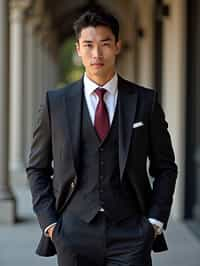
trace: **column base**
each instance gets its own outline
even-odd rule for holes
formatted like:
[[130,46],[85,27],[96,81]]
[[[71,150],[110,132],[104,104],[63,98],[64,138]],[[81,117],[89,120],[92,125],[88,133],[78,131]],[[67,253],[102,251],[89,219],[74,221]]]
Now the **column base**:
[[0,224],[13,224],[17,222],[16,209],[16,203],[15,199],[9,199],[3,200],[4,199],[0,200]]

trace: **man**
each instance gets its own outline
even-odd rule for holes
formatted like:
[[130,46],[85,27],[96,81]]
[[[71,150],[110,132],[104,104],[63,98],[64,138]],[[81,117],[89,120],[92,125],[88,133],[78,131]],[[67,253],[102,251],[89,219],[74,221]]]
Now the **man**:
[[[43,234],[36,252],[42,256],[51,256],[57,253],[58,266],[92,265],[103,265],[107,266],[122,265],[151,266],[151,250],[157,251],[165,251],[167,247],[162,231],[166,229],[172,202],[177,172],[172,146],[163,111],[158,103],[155,91],[144,88],[125,80],[116,73],[116,58],[120,51],[121,43],[119,39],[119,23],[112,15],[99,10],[86,12],[75,22],[74,26],[76,37],[76,48],[85,68],[85,73],[82,79],[59,90],[47,92],[46,99],[40,110],[40,114],[34,135],[27,171],[33,198],[33,206],[38,218]],[[149,181],[148,170],[153,180],[153,187]],[[147,169],[147,160],[149,160],[149,169]]]

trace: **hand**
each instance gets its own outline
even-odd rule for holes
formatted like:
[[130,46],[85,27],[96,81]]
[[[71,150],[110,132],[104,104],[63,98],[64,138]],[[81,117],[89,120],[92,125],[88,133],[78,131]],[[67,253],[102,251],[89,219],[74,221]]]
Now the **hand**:
[[158,225],[154,224],[152,224],[154,231],[154,239],[160,234],[159,231],[160,231],[160,227]]
[[56,225],[52,225],[48,230],[47,233],[51,240],[52,240],[52,237],[54,229]]

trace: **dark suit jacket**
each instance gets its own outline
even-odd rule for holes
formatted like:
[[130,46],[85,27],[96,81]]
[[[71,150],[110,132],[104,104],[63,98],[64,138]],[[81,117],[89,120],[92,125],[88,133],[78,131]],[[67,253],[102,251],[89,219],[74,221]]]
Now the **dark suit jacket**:
[[[154,218],[163,222],[166,229],[171,207],[174,190],[177,174],[177,168],[175,162],[174,154],[163,111],[158,103],[156,92],[152,90],[141,87],[119,77],[118,84],[119,110],[119,158],[120,178],[122,179],[126,173],[136,193],[141,212],[146,216]],[[34,134],[33,140],[27,172],[32,194],[34,211],[37,215],[42,231],[50,224],[56,222],[63,210],[66,206],[75,189],[80,175],[79,168],[80,131],[81,119],[81,100],[83,96],[83,79],[69,85],[62,89],[47,92],[45,99],[44,104],[40,106],[39,116]],[[50,256],[55,254],[55,249],[51,240],[43,235],[37,250],[38,254],[44,256]],[[154,242],[153,251],[161,251],[167,249],[166,243],[162,233]],[[154,178],[153,186],[153,190],[150,184],[147,172],[147,158],[149,158],[149,173]],[[133,129],[133,124],[141,121],[144,125]]]

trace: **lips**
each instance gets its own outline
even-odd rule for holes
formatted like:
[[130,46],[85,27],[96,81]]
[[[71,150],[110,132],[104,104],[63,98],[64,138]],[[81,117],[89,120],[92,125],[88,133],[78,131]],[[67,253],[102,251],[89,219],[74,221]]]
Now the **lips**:
[[92,66],[100,67],[104,65],[103,63],[93,63]]

